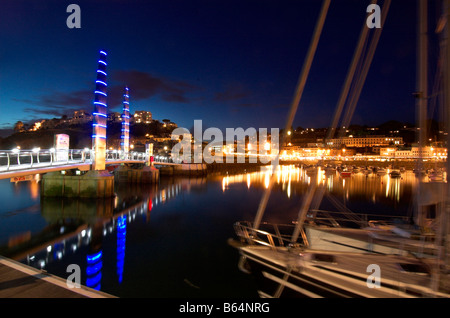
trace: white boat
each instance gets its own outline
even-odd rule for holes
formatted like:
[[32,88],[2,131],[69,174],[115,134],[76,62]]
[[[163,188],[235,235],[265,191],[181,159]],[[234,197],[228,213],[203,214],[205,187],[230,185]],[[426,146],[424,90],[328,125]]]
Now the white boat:
[[[404,298],[427,297],[449,297],[447,292],[437,292],[429,287],[433,285],[432,264],[416,258],[393,255],[385,255],[330,251],[296,248],[281,248],[275,249],[258,245],[248,245],[240,248],[241,257],[239,265],[242,271],[249,273],[256,273],[259,297],[266,298],[297,297],[322,298],[333,298],[337,297],[352,298],[366,297],[371,298]],[[373,275],[382,272],[382,276]]]
[[[365,228],[339,227],[340,221],[316,216],[316,222],[308,218],[313,214],[309,214],[303,229],[295,237],[296,225],[282,225],[263,223],[258,231],[248,222],[239,222],[235,224],[235,230],[240,240],[232,244],[239,249],[240,255],[239,268],[246,273],[254,275],[257,280],[259,297],[311,297],[315,298],[326,297],[368,297],[372,298],[439,297],[450,297],[450,272],[440,273],[439,284],[436,284],[437,247],[432,239],[412,238],[410,232],[402,229],[392,222],[380,221],[373,221]],[[374,288],[370,269],[375,264],[382,275],[378,286]],[[317,225],[326,221],[336,226]]]

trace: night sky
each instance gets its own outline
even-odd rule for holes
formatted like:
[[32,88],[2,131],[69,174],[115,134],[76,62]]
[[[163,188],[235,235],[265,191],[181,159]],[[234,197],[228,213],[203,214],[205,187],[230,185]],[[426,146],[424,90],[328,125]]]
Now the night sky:
[[[27,121],[72,115],[74,110],[92,111],[99,49],[108,52],[108,106],[110,111],[121,111],[123,88],[128,85],[130,91],[130,111],[150,110],[154,119],[169,119],[190,130],[195,119],[203,119],[203,127],[261,128],[284,127],[288,111],[322,3],[318,0],[226,0],[96,1],[0,0],[0,129],[12,128],[16,121]],[[357,124],[378,125],[388,120],[415,121],[415,102],[412,96],[416,85],[416,3],[410,0],[393,0],[386,23],[353,120]],[[361,29],[367,18],[366,8],[370,0],[332,0],[324,29],[293,127],[326,127],[330,124]],[[66,8],[73,2],[81,7],[81,29],[69,29],[66,24],[67,16]],[[430,60],[437,54],[431,48]],[[435,10],[430,13],[433,18],[437,15]]]

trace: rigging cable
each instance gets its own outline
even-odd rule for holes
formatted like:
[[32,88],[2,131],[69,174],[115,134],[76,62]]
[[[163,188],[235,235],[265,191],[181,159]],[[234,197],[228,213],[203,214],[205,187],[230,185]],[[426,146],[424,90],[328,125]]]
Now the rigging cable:
[[328,10],[330,5],[331,0],[323,0],[322,6],[318,21],[317,21],[312,39],[301,74],[298,81],[296,90],[287,119],[285,129],[281,137],[280,147],[275,162],[272,166],[272,174],[267,188],[259,205],[254,224],[254,229],[258,229],[272,189],[276,176],[276,172],[279,162],[279,158],[282,148],[284,145],[285,133],[292,125],[306,82],[311,66],[313,58],[315,54]]
[[361,75],[360,73],[356,84],[355,91],[350,100],[349,108],[348,108],[343,122],[343,126],[348,127],[351,121],[363,87],[371,64],[381,35],[381,31],[384,25],[388,11],[390,6],[391,0],[387,0],[383,6],[381,21],[381,28],[375,30],[374,38],[372,40],[369,49],[369,51],[363,63],[363,69]]

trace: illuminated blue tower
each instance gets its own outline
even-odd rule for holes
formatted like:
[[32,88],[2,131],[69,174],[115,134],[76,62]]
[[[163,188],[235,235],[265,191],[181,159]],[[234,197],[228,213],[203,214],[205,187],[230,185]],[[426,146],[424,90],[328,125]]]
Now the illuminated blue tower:
[[93,170],[105,170],[106,144],[107,113],[107,84],[106,77],[107,79],[106,66],[107,66],[106,59],[107,54],[103,51],[100,51],[100,57],[98,63],[96,83],[93,118],[93,127],[92,144],[94,152],[94,156]]
[[128,155],[129,151],[129,131],[130,123],[129,102],[129,90],[126,86],[125,90],[123,102],[122,124],[121,146],[121,151],[122,149],[125,159]]

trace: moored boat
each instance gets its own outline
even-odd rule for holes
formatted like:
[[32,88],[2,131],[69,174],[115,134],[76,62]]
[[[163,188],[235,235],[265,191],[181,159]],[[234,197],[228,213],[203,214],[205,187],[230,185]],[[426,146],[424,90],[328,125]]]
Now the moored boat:
[[[355,246],[350,247],[343,243],[337,245],[331,236],[323,236],[317,241],[321,243],[316,247],[314,241],[310,242],[311,234],[306,231],[301,235],[301,239],[294,242],[290,241],[286,233],[281,235],[271,234],[265,230],[255,230],[240,223],[236,223],[236,233],[240,233],[241,242],[233,245],[239,246],[240,256],[239,267],[243,272],[254,275],[257,280],[259,297],[309,297],[313,298],[330,297],[343,297],[348,298],[367,297],[371,298],[440,297],[450,297],[450,282],[448,274],[440,276],[439,283],[436,287],[434,272],[435,258],[418,258],[409,254],[398,254],[395,247],[380,245],[370,252],[367,248],[373,249],[374,245],[366,244],[361,247]],[[375,268],[382,276],[372,275]],[[348,238],[346,243],[351,243]]]
[[340,176],[343,177],[351,177],[352,173],[351,171],[343,170],[345,171],[340,171]]
[[438,170],[433,170],[428,173],[428,178],[431,180],[429,181],[440,182],[444,181],[444,175],[442,171]]
[[401,172],[398,170],[393,170],[389,172],[389,176],[392,178],[400,178],[401,176]]

